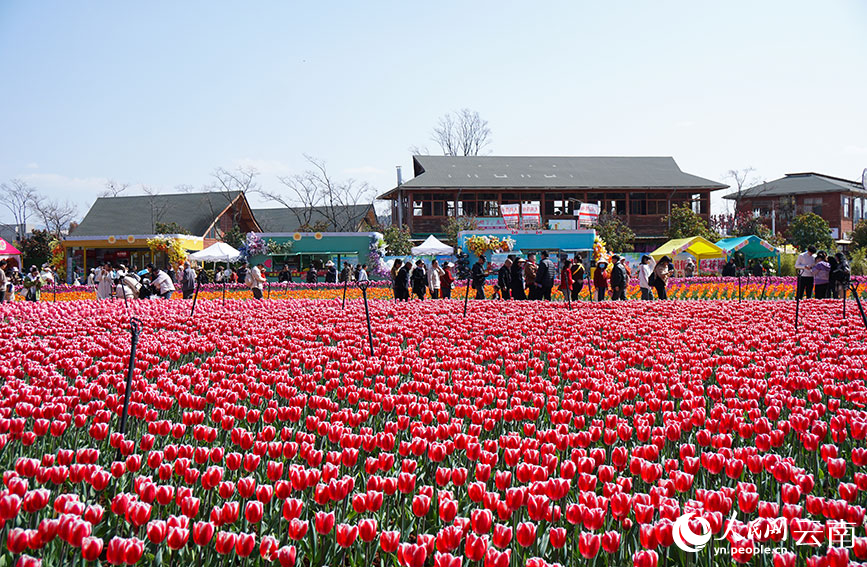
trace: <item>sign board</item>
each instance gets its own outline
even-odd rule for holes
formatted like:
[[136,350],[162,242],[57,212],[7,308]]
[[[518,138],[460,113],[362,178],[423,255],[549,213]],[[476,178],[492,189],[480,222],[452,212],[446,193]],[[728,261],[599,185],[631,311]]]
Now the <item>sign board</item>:
[[521,205],[521,226],[525,229],[534,229],[540,227],[541,223],[540,208],[539,203],[525,203]]
[[510,228],[517,228],[520,223],[520,204],[502,204],[500,208],[503,219],[506,225]]
[[483,218],[475,218],[476,230],[506,230],[509,228],[506,224],[505,220],[501,217],[483,217]]
[[593,224],[597,221],[599,214],[599,205],[592,203],[582,203],[578,211],[578,219],[580,225],[589,225]]
[[556,220],[549,220],[548,222],[549,230],[576,230],[576,220],[572,219],[558,219]]

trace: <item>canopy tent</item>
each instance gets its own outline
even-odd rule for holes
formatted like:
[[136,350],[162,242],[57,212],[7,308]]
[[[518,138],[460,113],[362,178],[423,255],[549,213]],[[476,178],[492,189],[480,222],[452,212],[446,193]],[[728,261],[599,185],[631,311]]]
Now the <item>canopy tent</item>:
[[716,245],[726,251],[727,255],[731,255],[735,252],[741,252],[746,259],[775,257],[779,255],[779,251],[772,245],[759,237],[751,234],[750,236],[729,238],[718,241]]
[[202,250],[189,255],[190,259],[203,262],[233,262],[241,259],[241,253],[237,250],[224,242],[218,242]]
[[742,253],[747,264],[751,259],[766,258],[776,258],[777,262],[777,273],[779,273],[780,267],[780,250],[776,248],[768,242],[755,235],[748,235],[750,236],[730,238],[721,240],[716,243],[719,247],[726,251],[728,258],[736,252]]
[[19,269],[23,269],[21,262],[21,252],[2,238],[0,238],[0,259],[13,260]]
[[667,242],[649,254],[656,262],[664,256],[668,256],[672,259],[682,253],[686,253],[694,256],[696,260],[726,258],[726,251],[715,244],[699,236],[688,238],[674,239]]
[[447,245],[438,240],[435,236],[431,235],[420,245],[412,248],[411,252],[413,256],[437,256],[452,255],[454,251],[453,247]]

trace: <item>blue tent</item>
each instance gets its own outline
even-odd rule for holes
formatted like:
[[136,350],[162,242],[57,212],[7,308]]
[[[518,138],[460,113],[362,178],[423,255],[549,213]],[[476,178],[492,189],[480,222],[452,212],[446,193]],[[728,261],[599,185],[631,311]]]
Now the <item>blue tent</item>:
[[777,262],[777,273],[779,273],[780,265],[780,251],[768,242],[755,235],[741,237],[729,238],[718,241],[716,245],[725,250],[729,259],[736,252],[741,252],[747,262],[755,258],[776,258]]

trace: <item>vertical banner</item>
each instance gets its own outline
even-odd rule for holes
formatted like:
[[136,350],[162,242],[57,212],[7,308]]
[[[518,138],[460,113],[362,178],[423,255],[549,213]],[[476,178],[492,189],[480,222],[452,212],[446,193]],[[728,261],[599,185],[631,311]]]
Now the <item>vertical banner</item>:
[[578,214],[579,225],[585,226],[594,224],[597,220],[599,215],[599,205],[592,203],[581,203]]
[[521,205],[521,227],[526,230],[538,229],[541,224],[540,207],[538,203],[525,203]]
[[502,204],[500,208],[503,219],[509,229],[515,229],[519,227],[520,221],[520,204]]

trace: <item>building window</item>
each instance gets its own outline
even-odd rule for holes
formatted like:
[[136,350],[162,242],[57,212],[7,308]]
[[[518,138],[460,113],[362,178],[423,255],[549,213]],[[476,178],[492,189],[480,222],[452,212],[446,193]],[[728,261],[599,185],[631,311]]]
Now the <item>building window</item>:
[[854,215],[853,220],[856,221],[860,220],[862,217],[862,210],[863,212],[862,203],[862,199],[858,198],[854,198]]
[[487,194],[483,193],[478,195],[478,201],[477,212],[479,216],[486,217],[495,217],[500,215],[499,210],[499,202],[496,194]]
[[843,218],[850,218],[850,207],[851,207],[850,203],[851,199],[847,196],[842,197]]
[[803,207],[804,213],[813,213],[819,216],[822,216],[823,202],[823,197],[805,197],[803,203]]
[[417,200],[413,200],[413,216],[418,217],[423,216],[424,202]]

